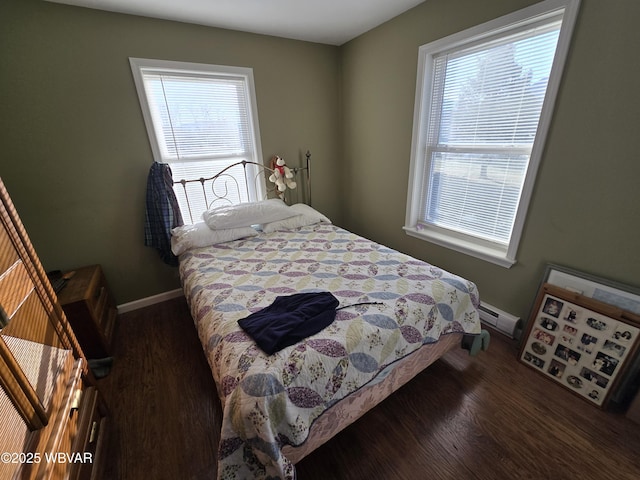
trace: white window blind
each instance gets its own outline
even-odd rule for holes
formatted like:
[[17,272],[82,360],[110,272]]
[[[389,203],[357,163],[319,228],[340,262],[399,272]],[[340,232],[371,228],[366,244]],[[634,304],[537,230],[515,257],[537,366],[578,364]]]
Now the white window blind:
[[434,89],[427,135],[427,160],[430,164],[428,181],[423,192],[421,223],[431,224],[506,245],[509,241],[545,95],[559,33],[560,21],[553,24],[521,32],[493,42],[440,55],[434,59]]
[[[262,163],[258,148],[259,138],[252,73],[251,69],[138,59],[131,59],[132,68],[138,89],[155,160],[170,164],[174,180],[206,178],[212,177],[230,165],[243,160],[250,162]],[[213,199],[223,197],[224,201],[219,202],[235,203],[258,200],[264,196],[264,179],[258,177],[255,169],[249,165],[246,171],[241,165],[226,171],[224,178],[213,186],[208,182],[203,186],[199,183],[187,184],[189,203],[182,185],[175,185],[175,191],[186,223],[196,222],[200,220],[202,212],[209,208]]]
[[249,107],[244,78],[231,78],[212,75],[203,78],[188,74],[168,74],[142,69],[142,75],[152,114],[154,129],[160,145],[162,158],[167,163],[192,161],[206,158],[212,160],[218,158],[251,158],[253,141],[249,120]]
[[[571,2],[577,12],[577,1],[549,0],[530,8],[452,37],[421,47],[411,172],[405,231],[411,234],[469,253],[503,258],[506,264],[513,263],[528,199],[525,194],[530,194],[559,78],[558,66],[565,60],[557,55],[559,47],[566,55],[568,34],[564,29],[566,4]],[[541,129],[541,118],[547,121]]]

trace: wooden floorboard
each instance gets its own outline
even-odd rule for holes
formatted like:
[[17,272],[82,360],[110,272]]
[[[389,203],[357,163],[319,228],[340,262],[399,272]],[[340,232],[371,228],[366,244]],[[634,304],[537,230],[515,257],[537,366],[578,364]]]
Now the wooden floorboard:
[[[494,333],[489,350],[471,358],[465,351],[452,351],[350,427],[301,461],[297,466],[298,480],[337,480],[506,479],[637,480],[640,476],[640,427],[621,415],[602,411],[517,361],[517,344]],[[180,298],[121,315],[116,329],[114,370],[99,382],[111,411],[111,433],[107,450],[108,460],[104,478],[127,480],[201,480],[215,477],[217,447],[221,412],[213,380],[184,299]]]
[[216,466],[216,449],[219,439],[219,419],[221,415],[213,380],[184,299],[180,298],[154,306],[130,312],[119,317],[115,336],[114,365],[111,373],[100,381],[111,415],[112,430],[107,452],[109,460],[105,478],[127,480],[198,479],[215,478]]

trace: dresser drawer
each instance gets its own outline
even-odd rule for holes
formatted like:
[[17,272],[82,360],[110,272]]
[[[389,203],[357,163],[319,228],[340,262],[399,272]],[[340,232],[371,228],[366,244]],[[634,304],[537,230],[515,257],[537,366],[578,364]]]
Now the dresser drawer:
[[59,384],[49,409],[56,414],[51,417],[47,426],[32,433],[23,450],[32,461],[20,465],[14,477],[23,480],[59,480],[67,477],[76,458],[73,454],[72,446],[78,433],[79,425],[79,414],[77,406],[77,400],[82,393],[83,382],[81,377],[84,361],[80,359],[75,361],[70,372],[59,375]]
[[84,391],[79,413],[78,424],[78,431],[72,449],[76,456],[84,460],[73,463],[70,474],[69,480],[91,480],[100,478],[101,465],[104,455],[102,451],[105,444],[106,430],[106,416],[107,412],[98,390],[94,387],[89,387]]

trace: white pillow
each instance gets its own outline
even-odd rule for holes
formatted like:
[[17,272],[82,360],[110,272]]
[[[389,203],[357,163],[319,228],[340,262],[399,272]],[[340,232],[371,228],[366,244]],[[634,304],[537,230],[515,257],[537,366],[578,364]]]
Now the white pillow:
[[271,222],[284,219],[299,214],[290,209],[281,199],[270,199],[264,201],[244,203],[214,208],[203,213],[203,219],[209,228],[216,230],[243,227]]
[[262,225],[262,230],[266,233],[270,233],[275,231],[288,230],[319,223],[332,223],[327,217],[311,207],[305,204],[300,204],[291,205],[289,209],[294,212],[296,216],[281,220],[268,223]]
[[258,234],[256,230],[250,227],[218,230],[211,230],[203,221],[192,225],[185,225],[172,229],[171,245],[173,254],[177,256],[192,248],[204,247],[243,238],[254,236]]

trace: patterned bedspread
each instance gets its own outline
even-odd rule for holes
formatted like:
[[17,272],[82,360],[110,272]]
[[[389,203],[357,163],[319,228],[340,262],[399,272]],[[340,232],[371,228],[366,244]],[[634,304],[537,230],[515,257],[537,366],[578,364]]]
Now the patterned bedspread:
[[[218,479],[242,479],[295,478],[294,467],[279,450],[284,444],[299,445],[304,442],[315,419],[333,404],[371,381],[381,370],[427,343],[436,342],[441,335],[453,332],[479,333],[478,294],[474,283],[328,224],[318,224],[292,231],[277,232],[190,251],[180,257],[180,269],[183,286],[223,404],[223,416],[218,473]],[[375,305],[361,305],[340,310],[332,324],[317,334],[270,356],[264,354],[237,324],[238,320],[271,304],[277,295],[328,290],[337,297],[341,306],[362,302],[381,302]]]

